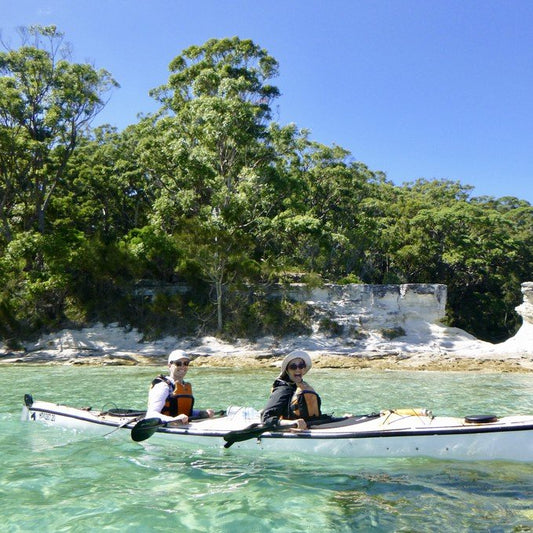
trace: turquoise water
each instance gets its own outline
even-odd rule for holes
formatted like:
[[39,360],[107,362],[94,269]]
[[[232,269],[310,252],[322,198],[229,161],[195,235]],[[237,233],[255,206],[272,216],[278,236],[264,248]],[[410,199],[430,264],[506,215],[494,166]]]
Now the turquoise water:
[[[121,531],[263,532],[440,531],[533,531],[533,465],[508,462],[459,462],[424,459],[398,460],[371,460],[325,459],[296,453],[285,456],[245,454],[234,449],[209,450],[169,448],[149,441],[139,444],[114,434],[106,438],[19,421],[23,395],[29,391],[35,398],[80,406],[144,408],[148,384],[161,367],[92,367],[4,366],[0,368],[0,469],[1,532]],[[313,369],[308,379],[321,393],[325,412],[362,414],[392,407],[426,407],[438,415],[492,414],[533,414],[533,376],[524,374],[480,374],[470,373],[354,371]],[[191,369],[188,376],[193,383],[198,407],[224,408],[230,405],[248,405],[260,409],[269,393],[273,372],[266,370]]]

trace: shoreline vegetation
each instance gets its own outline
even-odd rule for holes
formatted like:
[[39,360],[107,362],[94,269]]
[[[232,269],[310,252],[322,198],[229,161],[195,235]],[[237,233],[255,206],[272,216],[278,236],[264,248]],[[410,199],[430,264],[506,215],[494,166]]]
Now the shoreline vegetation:
[[[368,329],[381,333],[383,353],[413,353],[412,345],[401,351],[387,341],[403,337],[404,325],[391,323],[385,309],[380,325],[370,324],[373,302],[386,300],[396,316],[412,303],[412,295],[401,288],[415,285],[438,286],[429,315],[421,309],[420,320],[431,323],[436,310],[449,328],[458,328],[487,343],[502,343],[519,330],[520,281],[529,279],[533,270],[533,206],[523,198],[475,196],[472,186],[448,179],[419,179],[396,186],[383,171],[372,169],[343,146],[318,143],[304,125],[277,123],[279,90],[273,83],[279,74],[280,63],[256,42],[238,37],[214,39],[182,49],[170,62],[168,80],[150,91],[157,108],[121,130],[112,125],[90,126],[118,85],[110,71],[72,62],[65,36],[55,25],[20,28],[20,48],[0,47],[0,153],[8,155],[0,170],[0,341],[11,352],[33,354],[37,337],[98,324],[116,324],[139,331],[143,338],[215,336],[226,339],[257,339],[321,333],[328,338],[314,345],[329,354],[330,339],[350,338],[341,351],[365,354]],[[302,292],[293,300],[295,283],[323,295],[332,286],[364,286],[359,297],[366,305],[351,301],[358,316],[348,323],[337,320],[328,300],[317,312]],[[456,353],[448,344],[427,345],[427,352]],[[122,351],[147,353],[145,345]],[[381,298],[387,287],[396,287],[394,294]],[[98,355],[114,351],[95,349]]]

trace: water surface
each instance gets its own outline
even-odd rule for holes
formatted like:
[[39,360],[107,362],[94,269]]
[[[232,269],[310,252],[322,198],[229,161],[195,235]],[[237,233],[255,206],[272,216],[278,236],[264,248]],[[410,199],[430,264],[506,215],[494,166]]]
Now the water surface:
[[[294,453],[286,456],[244,454],[235,448],[205,451],[189,447],[181,449],[147,441],[138,444],[115,434],[106,438],[19,421],[24,392],[32,393],[35,398],[79,406],[144,408],[149,381],[163,369],[156,367],[60,367],[20,365],[0,368],[0,497],[2,505],[2,531],[13,532],[40,531],[136,531],[251,532],[452,531],[533,531],[533,464],[505,462],[459,462],[428,459],[355,460],[321,458]],[[438,415],[492,414],[533,414],[533,377],[527,374],[487,374],[431,372],[394,372],[312,369],[308,380],[320,391],[325,412],[362,414],[397,407],[426,407]],[[230,405],[248,405],[260,409],[266,400],[274,374],[267,370],[191,368],[188,376],[193,383],[197,406],[222,409]]]

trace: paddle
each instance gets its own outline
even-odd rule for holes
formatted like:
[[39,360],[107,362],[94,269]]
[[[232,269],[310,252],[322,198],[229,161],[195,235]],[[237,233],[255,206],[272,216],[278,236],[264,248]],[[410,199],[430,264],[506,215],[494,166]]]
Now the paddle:
[[[266,425],[255,423],[241,430],[230,431],[223,437],[226,442],[224,446],[225,448],[229,448],[233,443],[256,438],[268,431],[275,432],[279,432],[289,428],[297,427],[297,423],[295,422],[289,425],[278,426],[272,425]],[[314,419],[308,422],[308,428],[316,426],[345,421],[346,420],[354,419],[354,421],[361,422],[371,418],[379,417],[381,415],[373,413],[369,415],[334,417],[330,415],[324,415],[320,418]]]
[[225,449],[231,447],[235,442],[239,442],[259,437],[261,435],[266,432],[277,432],[285,430],[285,429],[297,427],[297,421],[289,425],[278,426],[255,423],[241,430],[230,431],[223,437],[226,442],[224,445]]
[[124,427],[129,424],[140,420],[144,417],[144,413],[134,418],[127,419],[126,421],[119,425],[111,431],[103,435],[105,437]]
[[166,426],[168,423],[163,421],[159,418],[146,418],[141,420],[135,424],[131,431],[131,437],[133,441],[138,442],[145,440],[152,436],[156,432],[157,428]]
[[[146,418],[141,420],[132,428],[131,435],[132,440],[136,442],[140,442],[149,438],[156,432],[159,427],[165,427],[169,422],[162,421],[160,418]],[[225,415],[225,411],[223,410],[215,412],[214,417],[220,417]],[[191,417],[190,420],[209,420],[205,417]]]

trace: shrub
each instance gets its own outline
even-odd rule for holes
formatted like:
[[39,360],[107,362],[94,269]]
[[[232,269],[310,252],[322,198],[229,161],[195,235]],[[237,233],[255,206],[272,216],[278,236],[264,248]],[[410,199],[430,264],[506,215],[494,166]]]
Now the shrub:
[[391,340],[398,337],[405,336],[406,334],[405,330],[401,327],[396,327],[392,328],[386,328],[381,330],[381,333],[383,337],[389,340]]

